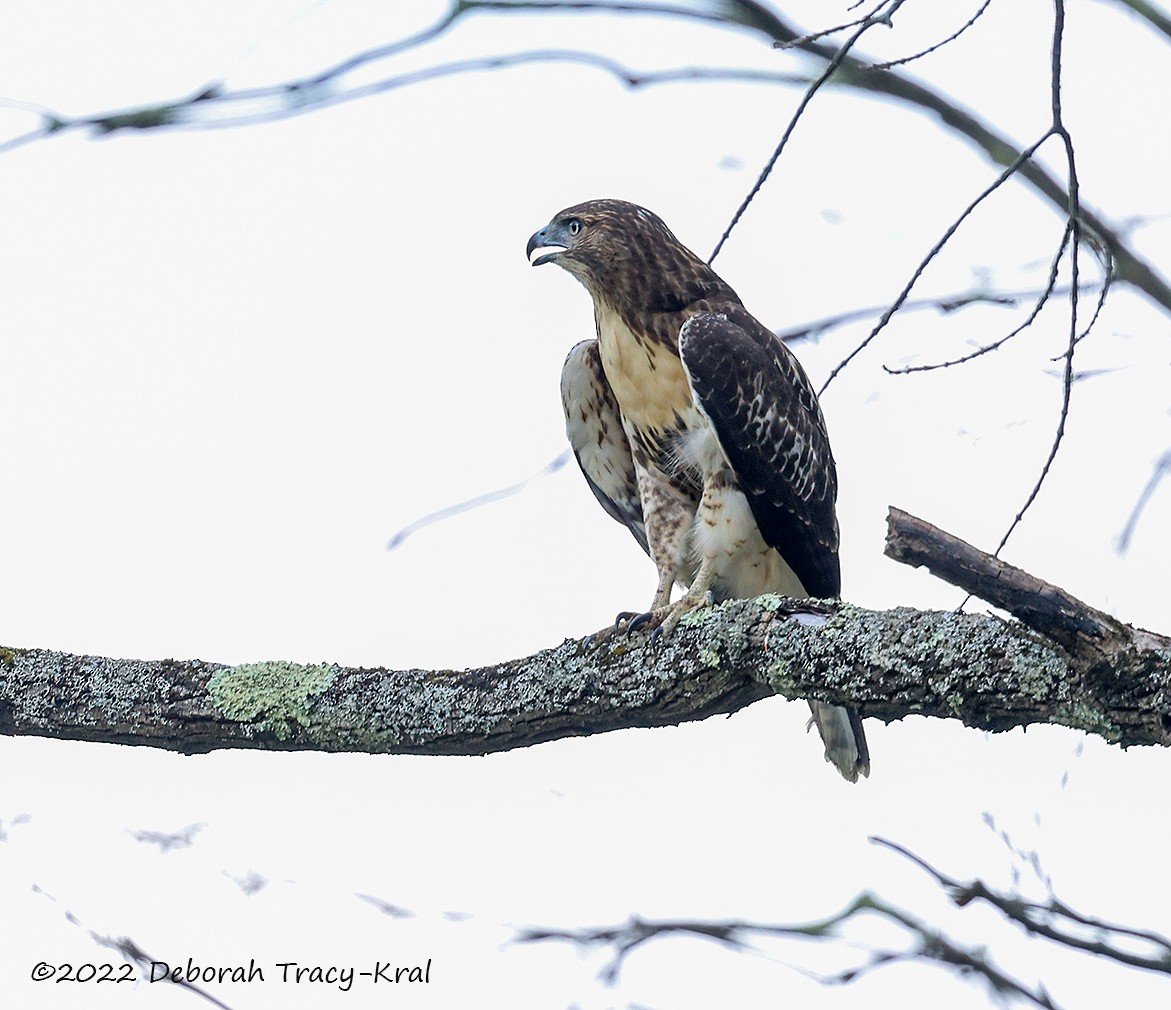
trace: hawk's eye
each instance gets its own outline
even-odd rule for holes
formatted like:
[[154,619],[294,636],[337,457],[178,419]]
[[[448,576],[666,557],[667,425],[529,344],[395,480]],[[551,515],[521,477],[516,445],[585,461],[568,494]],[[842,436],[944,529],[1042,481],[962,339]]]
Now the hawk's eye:
[[575,237],[583,231],[584,227],[583,222],[579,219],[573,218],[568,223],[568,232],[571,237]]

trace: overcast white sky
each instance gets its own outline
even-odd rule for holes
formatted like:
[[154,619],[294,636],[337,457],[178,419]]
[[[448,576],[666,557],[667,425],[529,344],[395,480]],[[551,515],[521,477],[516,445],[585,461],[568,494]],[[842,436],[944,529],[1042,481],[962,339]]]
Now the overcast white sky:
[[[565,351],[593,331],[588,297],[567,274],[527,266],[524,242],[561,207],[597,196],[629,198],[655,209],[683,241],[706,255],[756,176],[801,96],[798,89],[746,84],[673,85],[631,93],[600,71],[558,63],[452,77],[262,126],[43,140],[0,155],[0,559],[0,643],[102,655],[441,668],[492,663],[584,634],[649,601],[655,574],[626,532],[604,515],[573,468],[534,483],[521,495],[421,531],[393,554],[382,550],[391,533],[424,514],[535,473],[564,447],[557,382]],[[1166,984],[1109,968],[1072,967],[972,911],[953,914],[916,870],[866,839],[891,837],[953,874],[1009,883],[1016,862],[983,815],[1040,857],[1059,894],[1076,908],[1168,932],[1166,753],[1120,750],[1052,726],[992,736],[940,721],[868,722],[874,773],[857,787],[840,781],[803,728],[806,706],[774,699],[725,720],[556,743],[479,760],[231,752],[188,758],[136,748],[0,738],[0,988],[23,1007],[193,1007],[199,1000],[156,984],[32,984],[33,965],[117,961],[85,932],[127,936],[170,963],[433,964],[430,985],[395,989],[257,983],[214,990],[234,1010],[280,1007],[852,1007],[864,1004],[987,1006],[986,993],[924,968],[891,968],[847,989],[823,989],[787,964],[831,968],[846,956],[789,947],[746,958],[697,941],[662,941],[632,955],[615,990],[596,981],[605,956],[582,959],[570,948],[506,946],[514,924],[577,926],[640,914],[794,921],[830,914],[868,888],[993,948],[1012,971],[1044,979],[1066,1007],[1165,1002]],[[844,596],[864,606],[956,606],[959,593],[881,557],[886,506],[894,503],[990,549],[1024,500],[1053,436],[1067,316],[1056,303],[1007,351],[945,373],[892,378],[881,366],[935,360],[1008,332],[1021,316],[994,308],[905,316],[832,385],[823,402],[841,474]],[[715,265],[760,319],[779,328],[890,300],[958,211],[995,175],[983,159],[921,115],[826,91]],[[169,99],[218,80],[247,87],[313,73],[352,52],[404,36],[438,16],[441,4],[67,2],[6,4],[0,15],[0,95],[74,116]],[[1171,434],[1168,318],[1121,289],[1078,354],[1079,367],[1109,371],[1077,385],[1066,450],[1005,558],[1130,621],[1166,631],[1171,485],[1159,488],[1124,557],[1113,544]],[[1070,0],[1066,98],[1085,200],[1115,222],[1151,217],[1131,235],[1136,248],[1171,272],[1166,46],[1105,4]],[[460,58],[532,48],[594,49],[639,69],[693,65],[810,69],[749,35],[660,19],[482,17],[363,78]],[[1048,124],[1049,2],[998,4],[964,38],[914,69],[1023,144]],[[1018,184],[978,212],[923,281],[924,295],[1040,285],[1060,236],[1060,217]],[[909,4],[862,46],[879,59],[910,53],[954,31],[976,5]],[[868,331],[866,322],[797,348],[816,382]],[[786,15],[810,30],[847,19],[843,4],[785,3]],[[129,832],[175,830],[202,822],[190,847],[164,854]],[[27,110],[0,108],[3,138],[37,126]],[[250,896],[234,881],[252,873],[266,883]],[[389,917],[359,893],[412,912]]]

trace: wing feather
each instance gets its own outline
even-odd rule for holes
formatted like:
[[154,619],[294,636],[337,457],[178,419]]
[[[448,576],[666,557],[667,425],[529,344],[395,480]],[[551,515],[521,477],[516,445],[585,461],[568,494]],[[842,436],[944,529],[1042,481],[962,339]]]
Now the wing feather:
[[597,339],[591,339],[578,344],[570,352],[562,369],[561,392],[568,438],[587,483],[599,502],[610,516],[627,527],[645,552],[650,553],[634,463],[618,405],[602,367]]
[[779,552],[811,596],[827,598],[839,596],[838,532],[834,509],[837,490],[836,471],[822,415],[812,386],[798,361],[778,338],[739,305],[723,313],[700,313],[688,319],[680,332],[680,353],[696,402],[711,421],[765,541]]

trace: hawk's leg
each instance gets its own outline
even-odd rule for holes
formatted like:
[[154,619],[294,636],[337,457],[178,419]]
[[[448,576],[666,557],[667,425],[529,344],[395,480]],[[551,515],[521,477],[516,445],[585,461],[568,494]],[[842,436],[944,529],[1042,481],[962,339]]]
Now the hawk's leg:
[[695,510],[694,503],[667,482],[652,475],[636,462],[639,491],[642,502],[650,552],[658,573],[657,587],[651,604],[651,613],[668,606],[674,583],[686,580],[689,563],[689,534]]
[[628,632],[632,632],[645,625],[666,609],[670,602],[670,597],[676,578],[675,570],[670,563],[660,565],[656,560],[659,571],[658,585],[650,609],[642,613],[625,611],[618,613],[616,620],[616,627],[625,624]]
[[684,595],[674,603],[663,608],[658,634],[669,634],[684,615],[694,610],[712,605],[713,591],[722,572],[729,568],[745,547],[747,503],[730,469],[712,469],[705,477],[703,493],[693,523],[689,542],[699,561],[699,566]]
[[650,554],[658,572],[657,585],[649,610],[643,614],[619,614],[619,623],[625,623],[628,631],[633,631],[652,622],[657,623],[670,609],[671,592],[676,582],[686,583],[693,567],[690,552],[690,534],[695,512],[694,500],[686,496],[661,477],[653,475],[636,459],[636,469]]
[[655,638],[670,634],[684,615],[694,610],[709,606],[713,603],[712,587],[715,582],[717,574],[716,558],[705,556],[695,577],[686,592],[673,603],[669,603],[655,610],[654,615],[658,620],[658,625],[655,631]]

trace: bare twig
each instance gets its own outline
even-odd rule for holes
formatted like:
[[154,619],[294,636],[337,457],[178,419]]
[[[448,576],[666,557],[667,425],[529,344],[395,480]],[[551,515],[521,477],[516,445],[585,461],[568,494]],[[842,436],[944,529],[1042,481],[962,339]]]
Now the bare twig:
[[1127,9],[1133,15],[1145,21],[1156,31],[1171,39],[1171,19],[1166,12],[1157,7],[1151,0],[1103,0],[1117,6]]
[[[96,945],[115,951],[130,965],[135,965],[145,978],[151,978],[151,965],[164,963],[145,952],[135,941],[128,937],[114,937],[99,933],[85,926],[76,914],[65,908],[63,915],[67,922],[86,933]],[[231,1007],[192,982],[180,976],[172,978],[169,974],[158,979],[167,983],[188,991],[221,1010],[232,1010]],[[57,904],[57,899],[37,885],[33,885],[33,890],[52,903]],[[34,979],[41,981],[46,980],[43,976],[39,977],[34,973]]]
[[[864,24],[878,13],[886,0],[869,15],[795,38],[773,41],[773,49],[789,49],[822,39],[860,25]],[[861,6],[860,1],[851,8]]]
[[[303,79],[234,93],[215,83],[177,101],[140,107],[126,112],[70,119],[43,110],[41,127],[0,144],[0,154],[62,131],[89,128],[100,133],[129,129],[148,130],[176,127],[240,124],[289,115],[447,74],[501,68],[532,60],[522,54],[503,57],[489,57],[398,76],[347,90],[321,72]],[[436,26],[410,38],[428,40],[467,13],[600,12],[678,17],[723,26],[749,28],[774,42],[795,43],[799,49],[829,64],[840,52],[793,29],[772,10],[749,0],[731,0],[717,10],[699,10],[667,4],[616,3],[609,0],[528,2],[514,0],[457,0]],[[935,91],[892,70],[877,70],[864,61],[847,55],[833,75],[832,83],[893,99],[935,115],[944,127],[967,138],[997,164],[1008,165],[1020,156],[1014,144],[972,114]],[[1124,237],[1082,204],[1081,217],[1085,230],[1115,257],[1117,279],[1138,289],[1171,314],[1171,284],[1127,245]],[[592,62],[622,78],[636,77],[640,83],[662,83],[670,80],[735,79],[733,72],[698,68],[652,75],[624,74],[602,57]],[[1027,160],[1020,166],[1019,175],[1052,204],[1067,209],[1068,191],[1040,166]],[[243,102],[246,95],[259,101],[261,109],[244,110],[237,118],[215,119],[211,112],[224,105]],[[739,79],[775,83],[809,83],[804,76],[739,72]],[[402,52],[405,42],[393,42],[368,53]],[[346,69],[369,61],[364,53],[335,66]]]
[[[1081,914],[1054,897],[1044,903],[1031,902],[1018,895],[1002,893],[977,880],[963,882],[936,869],[925,860],[897,843],[876,836],[872,841],[901,855],[925,871],[947,892],[956,905],[963,907],[977,901],[991,905],[1007,919],[1022,926],[1028,933],[1048,939],[1063,946],[1097,955],[1127,966],[1171,975],[1171,940],[1154,931],[1131,928]],[[1136,941],[1148,949],[1143,953],[1137,953],[1120,945],[1120,941]]]
[[436,80],[470,73],[494,71],[532,64],[572,64],[595,68],[609,74],[631,89],[676,83],[724,81],[771,84],[799,84],[808,82],[808,76],[752,69],[711,67],[680,67],[657,71],[639,71],[601,55],[586,51],[551,49],[499,54],[441,63],[346,88],[321,75],[301,81],[250,89],[205,91],[199,96],[170,103],[75,119],[53,115],[42,128],[17,137],[0,146],[0,153],[55,133],[86,128],[102,136],[125,130],[148,130],[164,128],[219,129],[262,124]]
[[1073,228],[1067,223],[1059,247],[1052,260],[1046,284],[1036,298],[1032,309],[1021,323],[1004,336],[969,353],[952,359],[920,365],[913,365],[894,368],[883,365],[884,370],[889,374],[908,374],[936,370],[961,365],[998,349],[1032,325],[1042,309],[1048,302],[1055,288],[1061,261],[1067,248]]
[[[915,961],[940,965],[964,976],[982,980],[996,996],[1017,998],[1043,1010],[1060,1010],[1042,983],[1030,987],[997,966],[984,946],[964,946],[921,918],[873,894],[864,891],[839,912],[823,919],[802,923],[772,923],[741,920],[712,921],[697,919],[650,920],[635,916],[616,926],[569,929],[533,927],[518,930],[514,942],[527,943],[554,941],[568,943],[587,952],[609,948],[613,955],[600,973],[604,983],[615,984],[628,956],[652,939],[683,935],[712,940],[738,953],[756,949],[755,941],[765,938],[847,946],[843,927],[865,916],[881,918],[902,928],[909,945],[903,949],[871,947],[865,960],[830,975],[799,969],[806,976],[828,985],[845,985],[888,965]],[[905,847],[880,837],[870,841],[899,855],[924,870],[960,909],[979,902],[995,908],[1005,921],[1023,928],[1027,933],[1079,953],[1091,954],[1128,967],[1171,975],[1171,941],[1155,931],[1127,927],[1078,913],[1052,895],[1047,903],[1032,902],[1015,893],[1000,892],[978,880],[964,882],[941,872]]]
[[523,491],[534,481],[553,474],[562,469],[572,456],[571,450],[566,449],[531,476],[511,485],[489,491],[452,505],[439,509],[417,519],[400,529],[390,538],[385,549],[391,551],[398,549],[408,537],[425,527],[494,502],[513,496]]
[[956,31],[944,39],[925,49],[908,56],[890,61],[874,64],[873,69],[884,70],[903,65],[919,59],[937,51],[957,39],[976,23],[989,7],[993,0],[986,0],[969,20]]
[[819,395],[823,394],[838,374],[880,334],[907,299],[911,291],[930,263],[940,252],[970,214],[986,199],[1019,171],[1032,157],[1036,151],[1051,134],[1047,132],[1031,146],[1020,152],[1012,163],[961,212],[918,265],[896,298],[884,312],[871,332],[832,370],[819,391]]
[[1067,215],[1070,243],[1070,313],[1068,342],[1064,356],[1064,370],[1060,411],[1053,441],[1034,486],[1002,537],[994,554],[998,556],[1037,498],[1051,470],[1064,438],[1073,389],[1073,358],[1079,340],[1078,327],[1080,256],[1083,230],[1076,159],[1072,138],[1064,123],[1062,113],[1062,63],[1065,23],[1065,0],[1054,0],[1054,22],[1051,55],[1051,96],[1052,124],[1050,133],[1060,138],[1066,157],[1068,204]]
[[[1114,276],[1113,271],[1113,261],[1109,249],[1104,248],[1096,250],[1103,266],[1104,274],[1093,313],[1089,321],[1081,333],[1077,335],[1074,341],[1074,345],[1078,344],[1092,332],[1099,319],[1107,298],[1111,290]],[[1053,361],[1062,360],[1066,355],[1062,354],[1049,359]]]
[[1171,449],[1167,449],[1156,461],[1149,478],[1138,498],[1122,530],[1115,539],[1115,550],[1121,555],[1127,552],[1141,516],[1160,482],[1171,473]]
[[674,935],[686,935],[712,940],[735,951],[753,950],[755,938],[765,938],[844,944],[841,927],[868,914],[902,926],[912,946],[904,950],[871,948],[866,959],[837,974],[821,974],[801,968],[801,973],[826,985],[847,985],[884,966],[918,960],[955,969],[960,974],[981,978],[994,993],[1022,998],[1043,1010],[1060,1010],[1040,986],[1032,990],[997,967],[982,948],[968,948],[961,946],[924,921],[870,893],[863,893],[836,915],[809,923],[783,924],[746,921],[650,920],[635,916],[618,926],[569,929],[534,927],[519,930],[513,942],[522,943],[557,941],[571,944],[586,952],[610,947],[614,954],[599,975],[608,986],[616,982],[628,956],[648,941]]
[[716,259],[731,233],[763,186],[783,152],[802,115],[815,95],[830,79],[842,64],[851,49],[866,31],[876,24],[889,25],[890,18],[905,0],[890,0],[880,11],[866,17],[858,28],[834,54],[821,73],[809,86],[793,114],[776,147],[748,193],[735,212],[730,222],[717,242],[708,260],[709,265]]
[[[978,304],[998,307],[1015,308],[1026,298],[1035,300],[1041,292],[1034,290],[996,292],[988,291],[972,291],[929,298],[909,299],[902,304],[899,311],[903,313],[933,309],[947,315]],[[830,330],[883,314],[888,305],[881,305],[865,308],[849,310],[783,330],[775,330],[776,335],[788,343],[814,339]],[[1067,289],[1057,287],[1053,294],[1067,294]]]

